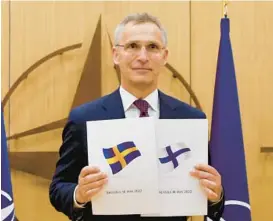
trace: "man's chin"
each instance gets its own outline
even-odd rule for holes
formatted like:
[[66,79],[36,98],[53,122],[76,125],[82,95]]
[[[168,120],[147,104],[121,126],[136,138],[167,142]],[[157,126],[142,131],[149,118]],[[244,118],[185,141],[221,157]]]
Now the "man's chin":
[[136,77],[133,79],[131,79],[131,82],[136,85],[148,85],[152,84],[152,80],[142,77]]

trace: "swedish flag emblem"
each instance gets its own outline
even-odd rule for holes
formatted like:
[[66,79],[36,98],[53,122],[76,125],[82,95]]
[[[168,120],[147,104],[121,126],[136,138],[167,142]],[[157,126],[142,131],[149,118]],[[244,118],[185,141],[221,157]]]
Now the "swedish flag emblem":
[[140,151],[137,149],[135,144],[133,143],[135,142],[128,141],[130,142],[125,142],[121,143],[116,146],[107,149],[103,148],[103,152],[104,156],[108,163],[111,168],[113,174],[115,174],[119,172],[126,166],[135,159],[141,155]]

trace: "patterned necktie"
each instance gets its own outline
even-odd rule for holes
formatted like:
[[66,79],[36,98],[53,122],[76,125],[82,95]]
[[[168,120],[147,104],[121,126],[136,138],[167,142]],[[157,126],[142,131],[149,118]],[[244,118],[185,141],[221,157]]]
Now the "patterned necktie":
[[138,101],[137,99],[134,103],[134,104],[140,111],[140,116],[138,117],[149,117],[148,111],[149,105],[147,101],[140,99]]

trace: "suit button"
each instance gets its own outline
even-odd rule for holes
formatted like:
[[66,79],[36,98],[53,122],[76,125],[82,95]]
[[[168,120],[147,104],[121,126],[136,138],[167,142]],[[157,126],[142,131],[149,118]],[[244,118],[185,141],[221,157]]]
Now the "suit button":
[[218,214],[218,212],[214,212],[214,213],[215,218]]

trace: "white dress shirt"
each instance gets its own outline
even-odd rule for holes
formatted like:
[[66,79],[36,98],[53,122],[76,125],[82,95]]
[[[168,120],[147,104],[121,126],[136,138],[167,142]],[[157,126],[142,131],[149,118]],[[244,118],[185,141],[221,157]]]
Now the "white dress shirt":
[[[140,115],[140,111],[133,103],[134,101],[138,99],[133,95],[127,91],[121,86],[120,85],[120,89],[119,89],[123,106],[126,118],[138,118]],[[145,98],[143,100],[147,101],[149,105],[148,112],[149,116],[152,117],[159,118],[159,104],[158,91],[157,89],[155,90]]]
[[[127,118],[138,118],[140,115],[140,111],[133,103],[134,101],[138,99],[133,95],[127,91],[126,91],[121,85],[119,90],[124,110],[125,116]],[[150,94],[145,98],[143,100],[147,101],[149,105],[148,111],[149,117],[152,117],[159,118],[159,105],[158,90],[156,89]],[[74,191],[74,197],[73,195],[74,201],[74,207],[77,208],[84,208],[85,204],[78,204],[75,199],[75,192],[78,187],[77,185]]]

